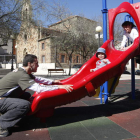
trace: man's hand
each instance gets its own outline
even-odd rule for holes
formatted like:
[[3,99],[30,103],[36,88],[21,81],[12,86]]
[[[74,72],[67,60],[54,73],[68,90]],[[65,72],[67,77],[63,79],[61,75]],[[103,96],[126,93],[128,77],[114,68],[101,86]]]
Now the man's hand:
[[59,90],[60,89],[64,89],[68,91],[68,92],[72,92],[73,88],[71,87],[74,85],[58,85]]

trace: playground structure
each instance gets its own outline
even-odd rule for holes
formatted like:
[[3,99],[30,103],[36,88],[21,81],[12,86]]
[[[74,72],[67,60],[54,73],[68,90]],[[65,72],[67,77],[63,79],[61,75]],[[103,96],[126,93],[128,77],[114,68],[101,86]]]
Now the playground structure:
[[140,36],[136,38],[133,44],[129,49],[125,51],[121,51],[117,50],[114,48],[113,39],[114,39],[113,34],[113,29],[115,18],[118,14],[126,12],[130,14],[134,20],[138,28],[138,31],[140,31],[140,19],[140,1],[139,3],[131,4],[127,2],[125,2],[121,4],[116,8],[108,10],[109,26],[109,39],[106,41],[104,43],[101,47],[105,49],[106,49],[106,53],[108,58],[111,62],[111,63],[98,70],[94,72],[90,72],[90,69],[92,69],[96,67],[96,62],[98,59],[95,55],[80,68],[75,74],[68,78],[61,81],[61,84],[72,84],[74,90],[68,94],[66,90],[62,89],[61,89],[50,91],[39,93],[41,94],[35,93],[33,94],[34,99],[31,106],[31,112],[30,110],[29,115],[33,114],[38,117],[42,119],[42,121],[47,117],[48,117],[52,116],[54,111],[55,107],[70,103],[80,99],[86,96],[94,96],[96,92],[95,93],[95,89],[96,89],[110,79],[114,77],[118,77],[124,72],[126,63],[132,58],[140,54],[140,46],[139,48],[140,40]]

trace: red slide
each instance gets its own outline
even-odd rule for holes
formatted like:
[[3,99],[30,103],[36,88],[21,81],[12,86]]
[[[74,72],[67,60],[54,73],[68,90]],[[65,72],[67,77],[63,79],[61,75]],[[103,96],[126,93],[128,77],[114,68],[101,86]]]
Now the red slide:
[[53,112],[55,107],[70,103],[80,99],[86,96],[94,96],[95,92],[96,87],[97,88],[105,82],[112,78],[116,76],[120,76],[123,72],[125,68],[126,63],[132,58],[135,56],[140,54],[140,37],[136,38],[134,42],[132,47],[125,51],[120,51],[115,49],[113,43],[113,28],[114,22],[116,15],[120,13],[125,12],[129,13],[133,18],[134,19],[139,31],[140,31],[140,3],[132,4],[131,4],[127,2],[123,2],[119,7],[112,9],[109,10],[109,37],[110,39],[105,42],[101,47],[106,49],[107,58],[109,59],[111,63],[105,66],[94,72],[90,72],[90,68],[91,69],[95,68],[97,59],[95,55],[80,68],[75,74],[68,78],[62,81],[61,80],[61,84],[72,84],[74,89],[73,91],[69,93],[68,94],[66,90],[62,89],[61,89],[50,91],[39,93],[41,94],[34,93],[34,99],[31,106],[31,110],[29,114],[29,115],[34,114],[38,117],[43,118],[49,117],[49,116],[53,115]]

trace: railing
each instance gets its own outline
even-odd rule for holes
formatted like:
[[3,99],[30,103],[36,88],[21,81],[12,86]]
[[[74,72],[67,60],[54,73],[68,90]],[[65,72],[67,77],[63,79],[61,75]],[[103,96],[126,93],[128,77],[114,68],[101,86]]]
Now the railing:
[[[11,59],[12,61],[12,55],[0,55],[0,64],[11,64],[12,63]],[[13,63],[16,63],[16,57],[17,56],[13,55]]]

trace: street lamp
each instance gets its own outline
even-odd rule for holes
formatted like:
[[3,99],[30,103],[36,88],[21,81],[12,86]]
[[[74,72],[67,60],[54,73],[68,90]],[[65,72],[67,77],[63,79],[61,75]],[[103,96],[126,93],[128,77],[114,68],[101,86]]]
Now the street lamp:
[[12,60],[11,67],[11,71],[15,70],[14,69],[13,64],[13,55],[14,43],[14,35],[9,36],[11,37],[12,41]]
[[102,27],[101,26],[97,26],[96,29],[97,34],[98,32],[98,49],[100,46],[100,32],[102,31]]

